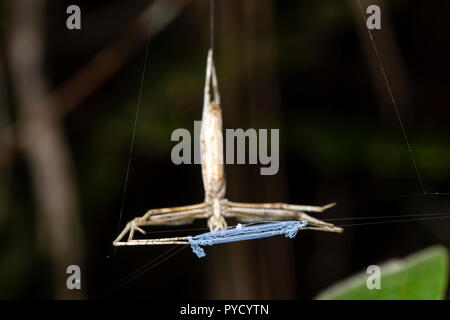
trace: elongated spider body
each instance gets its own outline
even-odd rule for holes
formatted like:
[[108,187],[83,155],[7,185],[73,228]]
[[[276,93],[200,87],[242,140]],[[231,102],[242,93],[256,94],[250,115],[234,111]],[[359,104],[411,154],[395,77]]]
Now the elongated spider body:
[[[334,203],[323,206],[296,205],[281,203],[240,203],[229,201],[225,198],[226,192],[226,182],[224,168],[222,116],[216,72],[213,60],[213,52],[210,48],[207,59],[206,80],[204,94],[204,100],[200,138],[201,157],[202,161],[201,167],[205,194],[204,202],[197,204],[179,207],[156,209],[150,210],[141,217],[136,218],[129,222],[112,244],[116,246],[130,245],[189,244],[188,237],[180,237],[156,239],[133,239],[135,230],[145,234],[145,231],[140,227],[154,225],[176,225],[189,223],[196,219],[208,219],[208,227],[211,232],[222,230],[227,228],[226,218],[233,218],[240,221],[296,220],[306,222],[298,229],[305,230],[315,230],[341,233],[343,229],[310,216],[304,212],[321,212],[335,205]],[[127,242],[121,240],[129,233]],[[213,90],[213,98],[211,94],[211,86]]]

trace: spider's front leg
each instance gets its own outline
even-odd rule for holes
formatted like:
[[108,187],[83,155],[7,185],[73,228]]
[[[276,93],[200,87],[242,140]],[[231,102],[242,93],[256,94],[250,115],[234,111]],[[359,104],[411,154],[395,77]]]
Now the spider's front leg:
[[204,201],[203,203],[179,207],[155,209],[150,210],[141,217],[136,218],[130,221],[114,241],[113,245],[117,246],[128,232],[129,234],[127,242],[132,242],[135,231],[138,231],[143,234],[147,233],[140,227],[152,225],[180,225],[189,223],[196,219],[202,218],[206,218],[210,215],[211,209],[210,211],[211,204]]
[[324,206],[314,206],[296,205],[281,203],[242,203],[227,201],[225,216],[235,218],[242,221],[282,220],[299,220],[308,222],[308,226],[303,229],[315,230],[342,233],[343,229],[334,225],[315,218],[308,215],[303,211],[312,212],[322,212],[329,208],[335,206],[335,202]]

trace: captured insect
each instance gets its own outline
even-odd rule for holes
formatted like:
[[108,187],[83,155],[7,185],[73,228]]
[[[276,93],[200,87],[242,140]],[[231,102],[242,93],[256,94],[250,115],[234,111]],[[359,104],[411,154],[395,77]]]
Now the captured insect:
[[[224,166],[222,124],[222,113],[220,105],[220,97],[216,72],[213,56],[213,50],[209,49],[207,60],[202,121],[200,136],[201,164],[205,198],[202,203],[179,207],[151,209],[142,216],[131,220],[113,242],[113,246],[160,245],[179,244],[190,245],[195,253],[200,257],[206,256],[201,246],[284,235],[291,238],[295,236],[298,230],[314,230],[341,233],[344,229],[310,216],[306,212],[320,213],[334,206],[335,202],[324,206],[297,205],[282,203],[244,203],[232,202],[225,198],[226,192],[226,184]],[[207,219],[207,224],[210,231],[196,236],[191,236],[151,239],[134,239],[135,231],[146,234],[142,227],[156,225],[179,225],[191,223],[196,219]],[[227,227],[227,218],[233,218],[240,222],[245,222],[249,224],[239,224],[234,227]],[[128,232],[128,239],[122,241]]]

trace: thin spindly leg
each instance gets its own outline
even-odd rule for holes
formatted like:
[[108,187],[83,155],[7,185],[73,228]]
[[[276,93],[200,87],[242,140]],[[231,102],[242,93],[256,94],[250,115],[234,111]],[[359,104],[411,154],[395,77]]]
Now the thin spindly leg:
[[122,242],[116,242],[112,243],[116,246],[127,246],[148,245],[163,245],[182,244],[186,245],[190,243],[189,242],[187,237],[173,237],[175,238],[171,238],[149,239],[134,239]]
[[112,244],[117,245],[124,236],[129,232],[128,241],[129,242],[133,240],[134,232],[136,230],[143,234],[147,233],[140,227],[144,226],[155,225],[177,225],[189,223],[198,218],[207,218],[210,213],[210,206],[207,202],[194,205],[170,208],[154,209],[150,210],[141,217],[136,218],[130,221]]
[[192,214],[203,212],[210,207],[209,203],[202,202],[202,203],[192,205],[175,207],[167,208],[153,209],[149,210],[141,217],[136,219],[143,225],[148,225],[157,224],[160,219],[164,223],[169,220],[176,220],[183,217],[185,215],[188,217],[192,216]]
[[336,205],[336,203],[332,203],[322,206],[297,205],[282,203],[240,203],[228,201],[227,204],[232,207],[255,208],[281,209],[296,211],[309,212],[322,212]]
[[[282,220],[289,220],[294,219],[308,222],[308,227],[303,228],[305,229],[335,232],[339,233],[343,231],[342,228],[337,227],[330,223],[325,222],[310,216],[296,208],[301,207],[310,207],[308,206],[298,206],[279,203],[271,204],[254,204],[229,202],[226,204],[225,217],[232,217],[242,221]],[[319,208],[323,211],[331,206],[327,206],[323,207],[312,207],[316,210]]]

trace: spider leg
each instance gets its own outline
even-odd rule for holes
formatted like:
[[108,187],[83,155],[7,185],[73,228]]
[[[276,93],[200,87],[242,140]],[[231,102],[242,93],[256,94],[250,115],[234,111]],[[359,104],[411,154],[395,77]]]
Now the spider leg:
[[[137,243],[142,244],[137,240],[133,240],[133,237],[136,230],[143,234],[147,233],[140,227],[144,226],[155,225],[177,225],[189,223],[198,218],[205,218],[209,216],[211,212],[209,203],[203,203],[192,205],[179,207],[155,209],[149,210],[141,217],[136,218],[127,223],[125,227],[116,239],[114,240],[113,245],[124,245],[121,241],[128,232],[129,234],[127,241],[128,245],[135,245],[131,243]],[[149,239],[144,241],[150,241]],[[165,242],[160,244],[166,244]]]
[[236,218],[241,221],[251,221],[274,220],[291,220],[291,219],[304,221],[308,221],[308,227],[302,228],[303,229],[316,230],[341,233],[343,229],[334,225],[315,218],[298,209],[300,207],[312,208],[318,212],[322,211],[330,207],[335,204],[322,207],[302,206],[292,205],[280,203],[273,203],[253,204],[245,203],[227,202],[225,207],[226,209],[224,215],[227,217],[231,217]]
[[342,233],[343,231],[343,229],[339,227],[334,226],[332,227],[323,226],[317,227],[311,227],[305,226],[307,227],[302,227],[301,230],[309,230],[322,231],[329,232]]
[[233,206],[247,208],[256,208],[279,209],[283,209],[295,211],[310,212],[322,212],[330,208],[334,207],[337,203],[332,203],[322,206],[297,205],[282,203],[241,203],[228,201],[227,203],[229,206]]
[[165,225],[172,225],[183,224],[191,221],[197,218],[204,218],[208,216],[211,207],[210,203],[203,202],[201,203],[192,205],[168,208],[152,209],[146,212],[142,217],[134,219],[138,224],[138,226],[156,225],[160,224]]
[[188,245],[189,243],[188,238],[186,237],[172,237],[174,238],[170,238],[148,239],[134,239],[126,241],[122,241],[114,242],[115,247],[116,246],[128,246],[149,245],[162,245],[181,244]]

